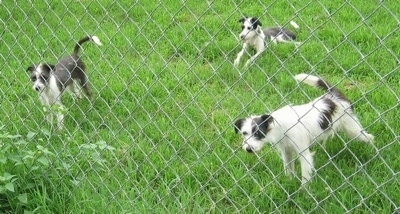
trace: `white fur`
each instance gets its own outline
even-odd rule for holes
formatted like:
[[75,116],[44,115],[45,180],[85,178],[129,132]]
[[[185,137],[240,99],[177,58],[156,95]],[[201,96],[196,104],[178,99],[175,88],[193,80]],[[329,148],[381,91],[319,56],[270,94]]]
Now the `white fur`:
[[298,82],[303,82],[311,86],[316,87],[317,87],[317,82],[318,82],[320,78],[318,77],[307,74],[299,74],[294,77]]
[[292,21],[290,21],[290,23],[295,29],[299,29],[300,28],[298,24],[296,22]]
[[[317,141],[324,141],[334,136],[337,132],[342,131],[350,138],[365,142],[373,142],[374,136],[365,132],[358,119],[351,109],[351,105],[348,101],[341,99],[335,95],[328,93],[327,95],[319,97],[311,102],[303,105],[289,105],[279,109],[268,115],[272,117],[268,130],[262,139],[257,139],[252,132],[254,129],[254,121],[262,116],[253,116],[242,119],[241,127],[236,127],[243,137],[243,149],[249,152],[257,152],[261,150],[266,143],[269,143],[277,148],[281,155],[284,165],[286,175],[290,176],[295,174],[294,161],[297,155],[301,163],[302,185],[308,182],[311,178],[314,169],[313,158],[313,154],[310,150],[310,146]],[[336,109],[332,115],[331,123],[327,129],[323,130],[320,125],[321,119],[321,112],[329,110],[329,107],[323,99],[330,99],[336,105]],[[305,74],[295,75],[295,79],[316,87],[320,78]]]
[[102,44],[100,40],[97,36],[91,36],[91,39],[94,41],[92,42],[96,42],[94,43],[100,46],[102,45]]

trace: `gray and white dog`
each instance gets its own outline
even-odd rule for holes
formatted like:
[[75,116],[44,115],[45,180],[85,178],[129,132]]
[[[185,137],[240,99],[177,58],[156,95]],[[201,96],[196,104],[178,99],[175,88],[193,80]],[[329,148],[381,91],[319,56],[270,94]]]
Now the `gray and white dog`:
[[354,112],[350,101],[337,88],[332,86],[321,78],[306,74],[300,74],[295,76],[296,80],[315,87],[325,90],[326,94],[313,100],[312,102],[301,105],[289,105],[279,109],[271,113],[239,119],[234,124],[234,129],[236,133],[240,133],[243,138],[242,149],[250,153],[259,152],[267,142],[278,149],[281,155],[283,162],[286,175],[290,176],[295,175],[294,161],[297,156],[301,162],[302,185],[306,184],[310,179],[314,170],[313,159],[314,153],[309,150],[315,141],[325,141],[331,138],[340,131],[344,132],[349,138],[369,143],[373,142],[374,136],[365,131]]
[[[246,17],[239,20],[242,24],[242,31],[239,35],[239,38],[244,41],[242,49],[238,54],[234,61],[234,65],[238,66],[241,58],[245,52],[249,47],[256,49],[256,54],[251,57],[246,63],[245,66],[247,66],[257,58],[265,49],[267,45],[266,41],[267,39],[271,41],[275,44],[279,43],[291,43],[298,47],[302,42],[295,42],[296,34],[292,31],[286,28],[280,27],[270,27],[263,29],[261,28],[262,24],[257,17]],[[299,29],[298,24],[293,21],[289,22],[295,29]]]
[[[33,89],[39,93],[40,100],[44,106],[49,107],[56,104],[63,108],[62,99],[63,92],[68,88],[77,98],[81,98],[80,90],[75,87],[75,82],[76,80],[90,99],[92,95],[87,75],[85,74],[86,67],[84,63],[78,55],[79,50],[83,43],[89,41],[93,41],[98,45],[102,45],[98,37],[96,36],[87,36],[79,40],[77,43],[72,54],[62,58],[54,65],[47,63],[43,63],[36,65],[32,65],[27,68],[27,70],[31,75],[31,80],[33,83]],[[63,124],[64,116],[61,111],[57,111],[57,123],[58,121],[57,129],[63,129]],[[51,111],[46,117],[49,122],[54,121]]]

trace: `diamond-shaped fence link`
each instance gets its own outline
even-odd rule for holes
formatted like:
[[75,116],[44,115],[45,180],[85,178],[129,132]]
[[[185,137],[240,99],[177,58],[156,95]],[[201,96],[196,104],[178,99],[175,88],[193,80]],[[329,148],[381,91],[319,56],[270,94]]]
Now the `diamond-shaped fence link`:
[[[47,1],[0,1],[1,27],[0,32],[1,81],[0,160],[0,209],[2,213],[269,213],[399,213],[400,191],[398,177],[400,168],[399,121],[399,43],[400,10],[396,1],[185,1],[129,1],[99,0]],[[292,178],[285,175],[285,167],[276,146],[266,143],[261,152],[250,154],[242,149],[242,137],[235,133],[234,124],[239,118],[270,113],[285,106],[305,104],[326,93],[295,81],[293,77],[301,72],[321,77],[346,95],[365,130],[375,136],[374,142],[369,144],[352,139],[339,131],[322,143],[312,139],[310,150],[314,152],[314,170],[311,180],[301,187],[302,174],[300,164],[301,155],[293,159],[295,174]],[[31,80],[32,72],[27,67],[41,63],[56,65],[59,59],[70,54],[78,41],[88,35],[98,35],[102,46],[90,41],[81,45],[79,55],[86,65],[93,96],[80,99],[65,91],[62,98],[63,105],[42,106],[37,92],[33,81],[47,78],[40,75]],[[244,44],[239,37],[242,25],[238,20],[245,16],[258,18],[263,27],[282,26],[294,32],[300,45],[281,43],[276,44],[267,37],[264,43],[266,50],[246,67],[245,62],[257,52],[250,48],[243,56],[238,66],[234,66],[234,60]],[[59,131],[57,121],[47,121],[50,114],[64,114],[64,128]],[[301,28],[294,30],[289,21],[295,21]],[[55,95],[51,89],[48,96]]]

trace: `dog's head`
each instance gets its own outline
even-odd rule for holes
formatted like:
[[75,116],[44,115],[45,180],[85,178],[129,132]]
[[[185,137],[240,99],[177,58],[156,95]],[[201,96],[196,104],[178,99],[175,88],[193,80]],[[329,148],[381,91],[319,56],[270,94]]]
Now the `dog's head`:
[[263,33],[261,28],[262,24],[257,17],[244,17],[239,20],[242,24],[242,31],[239,35],[240,39],[245,40],[249,40],[256,36],[257,36]]
[[275,126],[272,116],[268,115],[263,115],[259,116],[253,116],[248,118],[238,119],[234,125],[235,133],[239,133],[243,136],[243,141],[242,148],[249,153],[256,152],[260,151],[264,145],[267,141],[267,137],[269,133]]
[[47,87],[50,75],[53,69],[54,71],[55,66],[50,64],[44,63],[42,63],[38,65],[32,65],[27,68],[27,72],[30,72],[30,78],[33,83],[33,89],[39,92],[43,91],[46,87]]

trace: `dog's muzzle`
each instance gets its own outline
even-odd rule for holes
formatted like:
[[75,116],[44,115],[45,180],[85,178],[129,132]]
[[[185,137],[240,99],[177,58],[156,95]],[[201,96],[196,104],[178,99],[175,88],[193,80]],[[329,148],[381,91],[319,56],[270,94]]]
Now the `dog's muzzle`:
[[249,153],[253,153],[254,151],[253,150],[250,146],[246,146],[245,150]]

